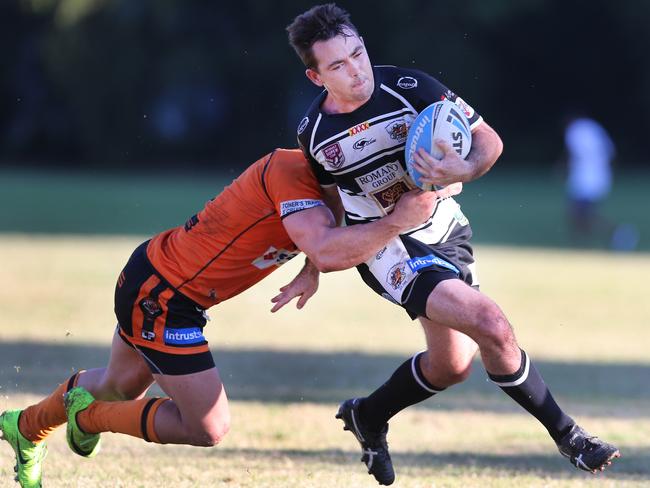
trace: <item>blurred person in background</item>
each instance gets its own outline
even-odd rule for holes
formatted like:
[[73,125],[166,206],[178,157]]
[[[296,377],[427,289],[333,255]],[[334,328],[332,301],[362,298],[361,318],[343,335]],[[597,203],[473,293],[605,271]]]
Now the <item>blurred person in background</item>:
[[598,232],[610,228],[609,222],[600,214],[599,205],[608,195],[611,189],[612,179],[612,171],[611,164],[616,152],[615,147],[607,131],[596,121],[583,113],[577,112],[569,116],[565,127],[564,140],[568,158],[568,170],[566,186],[568,201],[569,222],[573,239],[581,241],[590,239]]
[[605,240],[611,248],[617,250],[630,250],[635,248],[638,241],[638,233],[634,227],[628,224],[617,224],[606,218],[601,212],[601,206],[611,191],[613,175],[612,163],[616,155],[616,148],[609,134],[602,125],[582,111],[575,111],[568,116],[565,126],[564,139],[567,155],[567,175],[566,188],[568,204],[568,217],[572,242],[581,245],[590,245]]

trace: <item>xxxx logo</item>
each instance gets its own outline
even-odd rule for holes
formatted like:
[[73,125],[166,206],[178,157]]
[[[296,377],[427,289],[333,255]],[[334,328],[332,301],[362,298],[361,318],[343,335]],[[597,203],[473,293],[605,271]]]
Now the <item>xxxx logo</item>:
[[348,130],[348,134],[349,136],[353,136],[370,128],[370,123],[368,122],[364,122],[362,123],[357,125],[353,127]]

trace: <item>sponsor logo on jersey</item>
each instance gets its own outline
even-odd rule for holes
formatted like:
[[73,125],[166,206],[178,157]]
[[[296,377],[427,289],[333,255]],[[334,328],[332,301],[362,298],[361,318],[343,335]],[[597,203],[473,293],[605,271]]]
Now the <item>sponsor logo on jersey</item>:
[[405,141],[407,137],[408,129],[407,125],[404,119],[400,118],[389,123],[385,127],[391,139],[395,140],[400,143]]
[[165,328],[164,333],[164,338],[165,344],[178,345],[184,345],[202,343],[206,341],[201,329],[197,327],[185,328],[179,329],[169,328]]
[[370,128],[370,123],[368,122],[364,122],[362,123],[357,125],[353,127],[348,130],[348,134],[350,137],[358,134]]
[[184,231],[188,232],[195,226],[199,223],[199,220],[197,215],[195,214],[187,220],[184,226]]
[[390,162],[370,172],[356,178],[355,179],[362,190],[368,193],[372,191],[385,186],[406,175],[399,162]]
[[470,119],[474,116],[475,110],[468,104],[460,97],[456,95],[453,91],[448,90],[441,96],[441,100],[449,100],[455,103],[463,112],[468,119]]
[[141,332],[141,337],[144,339],[148,341],[154,341],[156,336],[155,332],[151,331],[144,330],[142,331]]
[[307,199],[299,199],[295,200],[283,201],[280,204],[280,216],[284,217],[293,213],[315,207],[319,206],[324,205],[323,201],[319,200]]
[[280,266],[299,254],[299,250],[290,251],[283,249],[277,249],[271,245],[264,254],[254,260],[251,264],[259,269],[265,269],[274,266]]
[[399,304],[396,299],[393,298],[390,294],[386,292],[382,292],[381,295],[382,297],[391,302],[395,304],[399,305]]
[[144,297],[140,302],[140,306],[143,312],[150,317],[154,319],[159,316],[163,313],[161,305],[154,299],[150,297]]
[[465,115],[469,120],[472,116],[473,116],[475,112],[473,108],[468,104],[460,97],[456,97],[456,98],[454,102]]
[[456,98],[457,97],[455,93],[454,92],[450,90],[446,90],[446,92],[441,96],[441,100],[445,100],[447,99],[453,102]]
[[467,218],[460,209],[459,207],[454,214],[454,218],[458,223],[459,225],[464,226],[468,225],[469,222]]
[[400,181],[393,185],[379,192],[373,193],[372,195],[385,209],[390,207],[395,204],[404,193],[408,192],[410,188],[408,186],[404,181],[400,180]]
[[326,162],[330,167],[334,169],[338,169],[342,166],[345,161],[345,157],[341,148],[340,144],[338,142],[325,147],[322,151]]
[[302,134],[308,125],[309,123],[309,119],[308,117],[304,117],[301,121],[297,129],[297,133],[298,135]]
[[406,174],[400,163],[396,161],[384,165],[355,179],[362,191],[372,198],[384,209],[388,209],[395,204],[401,195],[411,189],[406,182]]
[[383,256],[385,252],[387,249],[387,247],[384,247],[384,248],[377,252],[377,253],[375,257],[376,260],[380,260]]
[[375,138],[366,139],[364,138],[357,141],[353,144],[353,148],[356,150],[362,151],[364,149],[368,146],[376,142]]
[[413,258],[407,261],[407,263],[412,272],[417,272],[421,269],[429,267],[435,265],[448,269],[456,273],[456,274],[460,274],[459,270],[452,264],[432,254],[420,257]]
[[404,263],[398,263],[389,269],[386,281],[394,288],[393,289],[397,290],[405,284],[406,280],[406,271]]
[[398,79],[397,84],[398,87],[404,89],[412,89],[417,87],[418,85],[418,80],[415,78],[409,76],[405,76]]

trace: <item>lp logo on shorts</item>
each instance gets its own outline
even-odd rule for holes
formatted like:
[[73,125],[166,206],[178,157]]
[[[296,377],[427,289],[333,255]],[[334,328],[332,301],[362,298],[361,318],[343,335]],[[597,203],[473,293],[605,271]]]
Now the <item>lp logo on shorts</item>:
[[407,263],[412,272],[417,272],[421,269],[435,265],[448,269],[456,273],[456,274],[460,274],[459,270],[455,266],[448,262],[432,254],[426,256],[413,258],[407,261]]
[[176,345],[185,345],[205,342],[205,339],[200,328],[195,327],[193,328],[185,328],[181,329],[165,328],[164,337],[165,344]]

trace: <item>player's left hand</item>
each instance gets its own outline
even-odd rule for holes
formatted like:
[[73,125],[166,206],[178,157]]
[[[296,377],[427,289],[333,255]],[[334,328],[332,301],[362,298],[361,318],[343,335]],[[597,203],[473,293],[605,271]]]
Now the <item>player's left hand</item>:
[[302,309],[307,302],[317,291],[319,284],[319,271],[314,265],[307,261],[305,265],[292,281],[286,285],[280,288],[280,293],[271,299],[271,302],[275,304],[271,310],[272,314],[297,297],[299,298],[296,304],[296,309]]
[[443,140],[438,139],[433,142],[443,152],[443,157],[440,159],[435,158],[422,147],[413,155],[414,159],[414,166],[420,173],[422,182],[441,186],[445,186],[450,184],[467,180],[467,177],[472,174],[472,167],[471,163],[461,158],[451,146],[449,143]]

